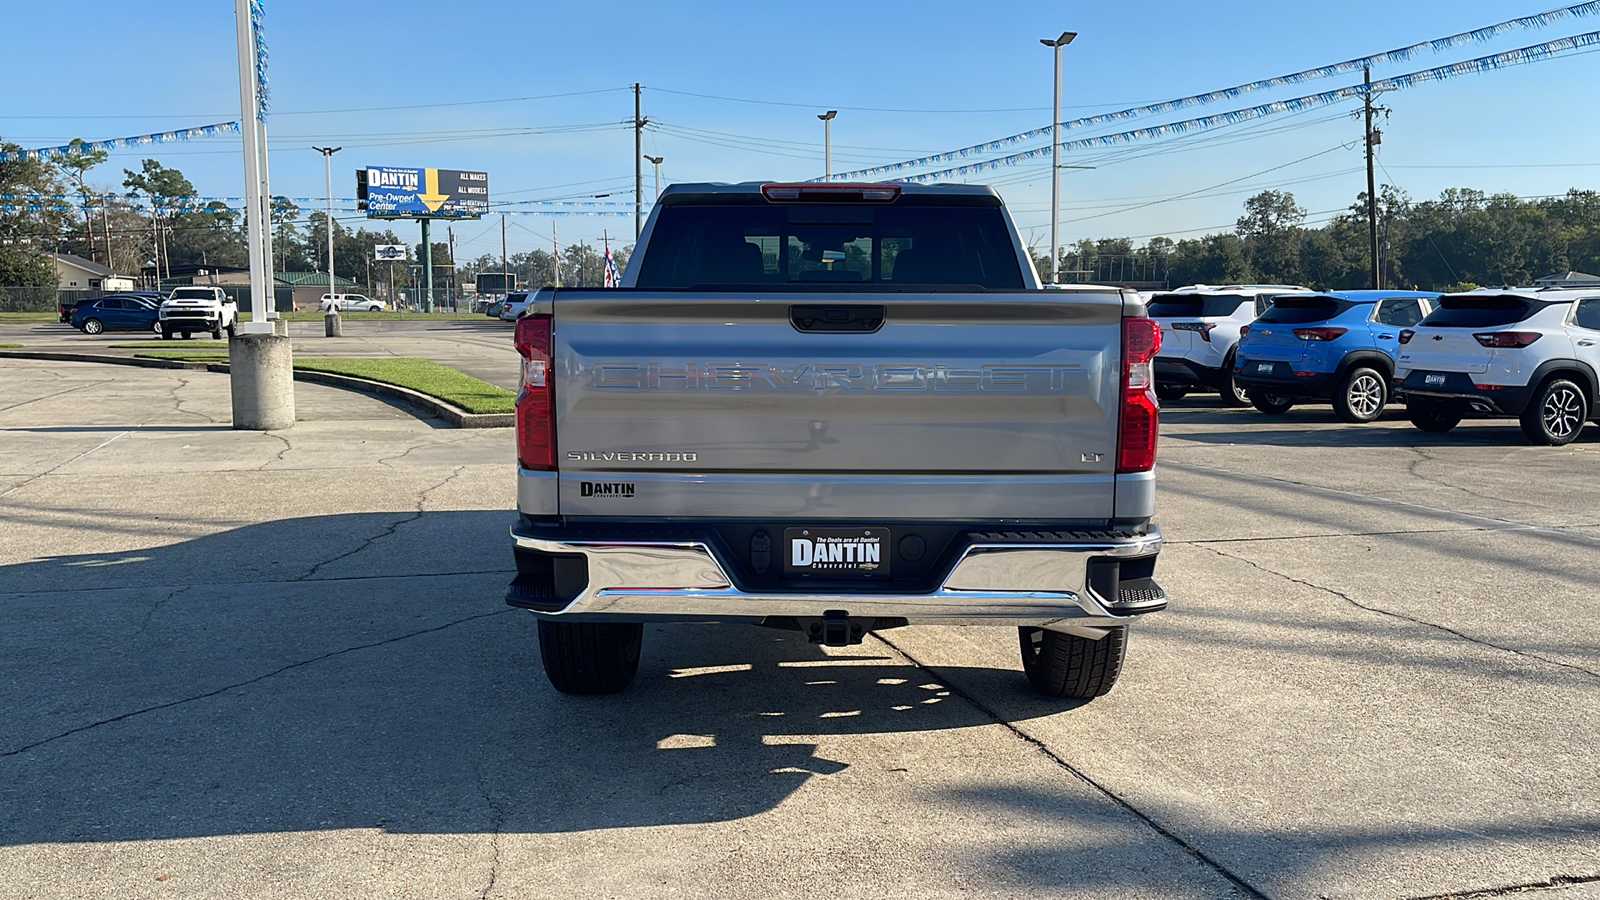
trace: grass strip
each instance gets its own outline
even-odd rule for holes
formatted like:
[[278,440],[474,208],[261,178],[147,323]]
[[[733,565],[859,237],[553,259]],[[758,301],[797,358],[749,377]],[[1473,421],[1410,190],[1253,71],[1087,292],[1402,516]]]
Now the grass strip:
[[109,345],[109,349],[149,350],[153,351],[183,353],[200,350],[227,350],[229,346],[227,342],[202,341],[192,341],[175,347],[171,341],[153,340],[137,343],[115,344]]
[[515,408],[515,393],[475,378],[457,370],[428,360],[415,358],[297,358],[294,362],[295,368],[358,377],[408,388],[445,401],[469,413],[475,414],[512,412]]
[[[429,360],[414,358],[295,358],[293,364],[296,369],[352,376],[403,387],[443,400],[469,413],[477,414],[514,412],[516,393],[480,380],[454,369]],[[202,363],[227,363],[229,358],[225,355],[197,353],[176,349],[149,351],[135,354],[136,357]]]
[[13,343],[0,343],[0,349],[19,349],[24,345]]
[[59,313],[55,312],[0,312],[0,323],[47,323],[59,321]]

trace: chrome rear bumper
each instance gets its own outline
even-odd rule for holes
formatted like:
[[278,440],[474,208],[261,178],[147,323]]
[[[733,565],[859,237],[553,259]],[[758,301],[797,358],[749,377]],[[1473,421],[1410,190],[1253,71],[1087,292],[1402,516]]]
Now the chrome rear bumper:
[[1117,540],[1062,543],[975,543],[967,548],[937,591],[919,594],[746,592],[737,588],[708,545],[700,542],[616,542],[548,540],[512,532],[519,550],[552,555],[583,555],[587,564],[587,586],[566,604],[534,609],[539,615],[570,620],[615,620],[668,619],[683,621],[759,620],[769,617],[818,617],[842,611],[850,617],[904,619],[909,624],[981,624],[1093,629],[1124,624],[1135,616],[1165,608],[1167,599],[1154,584],[1113,597],[1098,596],[1088,575],[1091,561],[1150,557],[1160,552],[1161,532],[1152,527],[1148,533]]

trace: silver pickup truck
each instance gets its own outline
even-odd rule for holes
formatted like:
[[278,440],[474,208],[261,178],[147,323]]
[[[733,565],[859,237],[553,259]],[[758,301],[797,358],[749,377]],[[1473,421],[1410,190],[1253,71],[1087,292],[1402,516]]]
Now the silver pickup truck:
[[1168,605],[1153,573],[1162,538],[1152,520],[1158,411],[1150,368],[1161,336],[1135,293],[1095,285],[1044,290],[998,194],[986,186],[674,184],[659,199],[618,289],[561,289],[541,294],[515,326],[524,377],[517,403],[518,518],[512,530],[517,571],[506,602],[537,613],[544,669],[557,690],[583,695],[621,691],[637,673],[644,622],[745,622],[796,630],[829,647],[857,643],[869,632],[909,625],[1005,625],[1019,628],[1023,669],[1035,688],[1054,697],[1090,698],[1109,692],[1122,667],[1130,621]]

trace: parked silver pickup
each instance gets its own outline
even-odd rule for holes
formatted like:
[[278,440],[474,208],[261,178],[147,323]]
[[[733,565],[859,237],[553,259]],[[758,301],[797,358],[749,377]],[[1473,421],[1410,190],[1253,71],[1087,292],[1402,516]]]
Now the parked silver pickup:
[[1168,605],[1153,572],[1162,537],[1152,520],[1158,411],[1150,368],[1161,337],[1136,294],[1098,285],[1043,289],[999,196],[986,186],[675,184],[660,197],[618,289],[542,292],[515,328],[524,377],[517,403],[518,518],[512,529],[517,571],[506,602],[537,613],[544,669],[557,690],[584,695],[622,691],[637,673],[644,622],[747,622],[799,631],[831,647],[857,643],[869,632],[909,625],[1005,625],[1019,628],[1024,671],[1037,689],[1052,696],[1090,698],[1109,692],[1122,667],[1130,621]]

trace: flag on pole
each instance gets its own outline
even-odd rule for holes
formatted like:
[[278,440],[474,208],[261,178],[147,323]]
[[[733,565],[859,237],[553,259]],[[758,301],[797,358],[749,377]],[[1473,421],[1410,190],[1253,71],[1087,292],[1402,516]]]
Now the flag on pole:
[[614,288],[620,285],[621,276],[608,244],[605,249],[604,288]]

